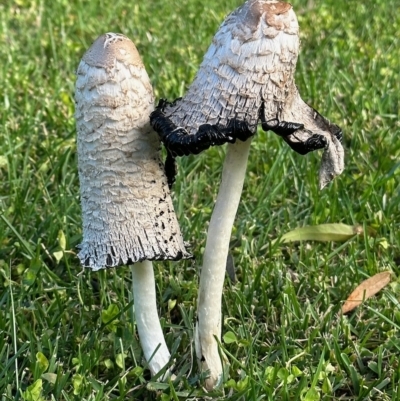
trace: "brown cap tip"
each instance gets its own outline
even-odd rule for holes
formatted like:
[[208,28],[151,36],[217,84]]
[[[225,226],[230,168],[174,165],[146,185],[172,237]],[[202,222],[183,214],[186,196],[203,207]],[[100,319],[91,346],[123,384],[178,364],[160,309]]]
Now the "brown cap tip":
[[292,5],[289,3],[283,2],[276,0],[249,0],[241,7],[238,10],[243,22],[254,30],[258,27],[261,17],[264,16],[264,19],[268,26],[272,27],[278,30],[282,30],[288,27],[292,21],[293,17],[293,13],[289,13],[292,9]]
[[109,68],[113,67],[116,60],[130,65],[143,66],[143,64],[139,54],[133,42],[124,35],[115,33],[106,33],[97,38],[92,45],[83,56],[83,60],[92,67]]

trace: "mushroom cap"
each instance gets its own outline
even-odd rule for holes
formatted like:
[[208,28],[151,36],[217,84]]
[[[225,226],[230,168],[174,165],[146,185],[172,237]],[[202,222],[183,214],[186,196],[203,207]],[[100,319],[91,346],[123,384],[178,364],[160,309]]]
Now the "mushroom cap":
[[255,134],[259,120],[263,122],[263,129],[273,131],[279,135],[296,151],[302,154],[321,148],[326,150],[320,172],[320,186],[322,187],[334,177],[342,172],[344,167],[344,152],[341,143],[342,132],[338,126],[331,123],[301,99],[296,86],[294,77],[300,44],[298,22],[291,4],[275,0],[249,0],[229,15],[220,27],[206,53],[195,78],[184,97],[169,104],[163,101],[149,119],[172,156],[179,156],[198,153],[211,146],[246,139]]
[[107,70],[114,67],[116,61],[129,65],[140,67],[144,69],[144,66],[140,56],[134,43],[125,36],[121,34],[107,33],[97,38],[88,50],[87,50],[82,59],[85,63],[92,67],[103,68]]
[[78,161],[81,196],[83,227],[83,238],[78,256],[82,264],[95,270],[146,260],[175,260],[192,257],[186,250],[171,199],[159,153],[160,145],[159,139],[149,124],[149,116],[154,108],[154,97],[151,84],[135,45],[126,37],[120,34],[108,33],[99,37],[84,55],[78,67],[75,98],[76,102],[75,114],[77,130]]
[[298,21],[290,4],[274,0],[249,0],[229,15],[220,27],[204,57],[196,77],[183,98],[164,110],[166,116],[178,126],[185,127],[189,135],[195,134],[201,125],[207,124],[225,127],[233,120],[244,121],[252,134],[256,132],[262,102],[265,101],[265,113],[273,119],[284,104],[286,98],[294,86],[294,73],[300,46]]

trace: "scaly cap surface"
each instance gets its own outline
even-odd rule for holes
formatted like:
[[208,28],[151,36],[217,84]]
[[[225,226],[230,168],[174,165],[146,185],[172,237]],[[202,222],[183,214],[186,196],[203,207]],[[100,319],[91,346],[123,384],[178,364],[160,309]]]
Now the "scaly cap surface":
[[320,187],[325,186],[329,178],[341,173],[344,167],[344,154],[341,142],[341,130],[302,101],[295,84],[294,76],[300,45],[298,23],[291,4],[273,0],[249,0],[227,17],[214,37],[195,78],[184,97],[170,104],[164,102],[151,116],[151,123],[160,136],[172,157],[198,153],[212,146],[246,139],[255,134],[260,120],[265,130],[271,130],[281,136],[293,149],[302,154],[321,148],[330,149],[324,156],[320,174]]
[[135,45],[126,37],[120,34],[108,33],[99,37],[85,54],[78,68],[75,94],[79,176],[80,180],[83,226],[83,239],[78,256],[82,264],[95,270],[146,260],[180,259],[190,257],[185,247],[174,211],[159,153],[160,143],[158,137],[149,124],[149,116],[153,109],[154,97],[151,84]]

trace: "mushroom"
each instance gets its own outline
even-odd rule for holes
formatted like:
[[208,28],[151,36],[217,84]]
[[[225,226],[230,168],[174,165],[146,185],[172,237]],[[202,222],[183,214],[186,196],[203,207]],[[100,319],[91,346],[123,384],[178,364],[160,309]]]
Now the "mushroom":
[[221,300],[230,236],[242,189],[251,140],[260,121],[264,130],[270,130],[280,136],[296,151],[302,154],[318,149],[324,148],[319,178],[321,188],[342,172],[344,165],[344,152],[341,144],[342,132],[338,126],[331,123],[301,99],[294,80],[294,76],[300,45],[298,23],[291,4],[273,0],[249,0],[228,16],[214,37],[195,78],[184,97],[171,103],[162,100],[149,119],[168,151],[166,163],[169,185],[174,181],[174,158],[192,153],[196,154],[212,146],[228,143],[226,157],[223,168],[221,184],[209,226],[200,279],[198,302],[198,321],[196,337],[196,351],[203,370],[210,370],[210,375],[206,382],[206,387],[211,389],[222,380],[222,365],[216,338],[221,339]]
[[126,37],[120,34],[108,33],[99,37],[84,55],[78,67],[75,93],[78,159],[83,225],[83,238],[78,256],[82,265],[96,271],[104,268],[130,264],[136,322],[143,351],[152,375],[156,375],[170,360],[170,354],[165,342],[157,311],[154,275],[152,261],[165,260],[176,260],[192,257],[186,250],[175,214],[159,152],[160,148],[159,138],[150,126],[149,115],[154,109],[154,96],[150,81],[135,45]]

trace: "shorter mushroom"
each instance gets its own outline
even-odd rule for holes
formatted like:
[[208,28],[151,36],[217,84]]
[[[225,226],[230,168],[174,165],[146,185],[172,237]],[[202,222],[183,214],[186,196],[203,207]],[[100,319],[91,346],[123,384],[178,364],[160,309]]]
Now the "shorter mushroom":
[[227,17],[214,37],[195,78],[184,97],[172,103],[162,101],[150,117],[151,123],[167,149],[166,170],[170,186],[174,179],[174,158],[192,153],[196,154],[212,146],[228,143],[226,158],[223,168],[221,184],[209,226],[200,281],[198,304],[198,319],[196,349],[198,358],[204,370],[210,370],[210,376],[205,385],[211,389],[222,380],[222,368],[216,338],[221,339],[221,298],[230,236],[242,190],[251,140],[260,121],[264,130],[271,130],[282,138],[296,151],[302,154],[318,149],[325,148],[319,178],[321,188],[342,172],[344,165],[344,154],[341,142],[342,134],[341,129],[302,101],[294,81],[294,75],[300,46],[298,22],[291,5],[277,0],[249,0]]
[[186,250],[175,214],[159,152],[160,142],[149,122],[149,116],[154,108],[153,90],[144,66],[135,45],[126,37],[120,34],[108,33],[99,37],[85,53],[78,67],[75,93],[78,159],[83,225],[83,238],[78,255],[82,265],[95,271],[105,268],[131,264],[135,316],[141,344],[152,375],[157,374],[171,359],[158,318],[153,267],[151,261],[184,259],[191,256]]

